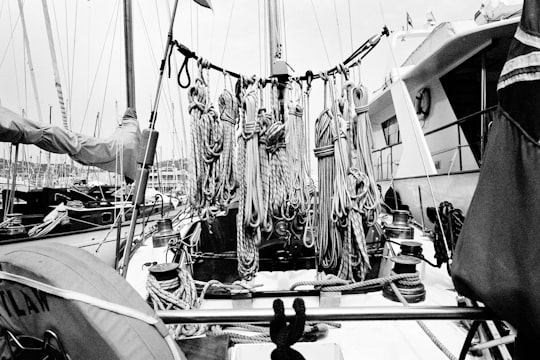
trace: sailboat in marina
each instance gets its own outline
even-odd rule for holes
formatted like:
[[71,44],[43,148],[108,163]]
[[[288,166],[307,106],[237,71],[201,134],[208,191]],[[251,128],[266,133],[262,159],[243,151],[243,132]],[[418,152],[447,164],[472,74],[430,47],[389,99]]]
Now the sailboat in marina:
[[[28,333],[49,345],[43,348],[59,357],[69,354],[70,358],[250,359],[256,357],[278,359],[347,359],[361,356],[380,359],[524,359],[531,355],[538,325],[526,317],[538,289],[533,276],[534,262],[525,249],[505,249],[504,243],[512,235],[513,216],[502,222],[492,211],[487,219],[480,215],[485,204],[500,212],[508,202],[521,212],[520,201],[512,201],[521,180],[534,191],[536,180],[516,178],[515,162],[530,170],[537,145],[530,139],[535,127],[525,120],[537,107],[530,102],[522,114],[520,102],[537,87],[537,66],[520,58],[540,47],[532,25],[539,14],[535,1],[525,1],[522,20],[509,19],[482,25],[446,23],[423,34],[428,37],[409,57],[404,68],[395,63],[382,91],[369,102],[365,85],[350,73],[390,32],[386,27],[369,39],[340,64],[318,73],[310,71],[295,77],[285,60],[279,1],[265,2],[269,33],[270,72],[264,77],[247,76],[208,61],[172,36],[178,1],[173,9],[149,128],[143,132],[133,211],[139,212],[157,145],[156,120],[161,87],[171,58],[178,57],[184,62],[173,78],[187,93],[191,123],[190,206],[185,217],[161,219],[153,233],[136,241],[131,227],[119,275],[79,249],[45,245],[11,251],[0,259],[3,303],[0,307],[2,326],[9,329],[3,347],[25,351],[16,343]],[[446,200],[443,182],[467,176],[464,158],[477,167],[479,162],[499,178],[494,182],[486,175],[480,176],[480,186],[455,249],[443,238],[443,251],[456,262],[448,270],[435,263],[439,249],[422,220],[423,203],[433,202],[436,222],[442,223],[436,202]],[[468,115],[461,118],[456,83],[478,68],[481,80],[481,112],[463,104],[489,128],[487,113],[494,118],[486,151],[476,143],[477,123],[467,128]],[[211,71],[236,81],[213,98]],[[488,106],[494,80],[503,67],[498,88],[503,101],[495,113]],[[319,81],[323,88],[323,112],[313,113],[312,85]],[[504,262],[504,292],[498,296],[499,282],[491,276],[500,259]],[[535,252],[534,237],[521,228],[519,237]],[[448,134],[429,138],[448,129],[457,135],[457,147]],[[61,327],[53,317],[68,305]],[[518,152],[511,151],[515,139],[526,141]],[[523,271],[520,259],[527,265],[525,281],[515,281]],[[394,188],[392,202],[384,198],[388,187]],[[449,146],[454,158],[438,157]],[[497,173],[497,160],[511,173]],[[503,204],[492,201],[494,192],[507,201]],[[313,132],[315,149],[310,148],[309,132]],[[527,219],[532,220],[536,213],[532,204]],[[312,180],[311,164],[317,171],[316,181]],[[504,66],[505,53],[509,48],[511,56]],[[511,97],[518,85],[521,96]],[[454,165],[464,171],[453,174]],[[57,342],[51,344],[51,328]],[[483,226],[493,228],[482,235]],[[314,150],[315,160],[307,152]]]
[[[42,4],[52,60],[56,88],[64,122],[63,127],[31,120],[0,105],[0,142],[11,143],[14,150],[12,176],[7,180],[6,187],[2,189],[2,200],[0,232],[1,251],[3,252],[38,241],[58,241],[83,248],[95,254],[111,266],[115,267],[127,233],[127,226],[132,217],[133,209],[132,201],[133,183],[136,176],[140,134],[139,124],[134,107],[133,53],[126,49],[127,79],[127,110],[115,131],[105,138],[94,137],[74,132],[68,126],[65,102],[60,81],[57,58],[48,6],[45,0]],[[120,186],[100,185],[81,189],[72,185],[60,188],[53,185],[54,174],[48,169],[45,176],[49,178],[48,185],[24,190],[17,185],[17,168],[19,148],[25,145],[34,145],[46,153],[67,154],[74,161],[87,166],[95,166],[103,170],[117,173],[116,179]],[[141,219],[137,219],[140,232],[148,221],[147,217],[157,214],[156,218],[173,209],[175,205],[170,198],[160,193],[155,192],[146,196],[139,212]],[[33,68],[23,4],[19,1],[19,18],[21,22],[35,97],[38,116],[41,120],[39,93]],[[126,21],[124,30],[127,35],[132,32],[131,23]],[[126,48],[130,46],[126,40]]]

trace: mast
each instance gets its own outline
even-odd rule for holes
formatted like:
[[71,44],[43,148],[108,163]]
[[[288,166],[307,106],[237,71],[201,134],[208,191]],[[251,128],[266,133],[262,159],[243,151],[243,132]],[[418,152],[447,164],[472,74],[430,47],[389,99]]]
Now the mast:
[[277,0],[268,0],[267,3],[269,36],[270,58],[270,76],[287,77],[288,79],[288,71],[286,62],[283,60],[285,48],[282,39],[281,32],[282,24]]
[[57,60],[54,46],[52,30],[48,7],[46,0],[42,0],[42,4],[49,43],[49,48],[51,55],[53,67],[55,83],[56,88],[63,120],[63,125],[65,129],[69,129],[69,127],[63,94],[61,85],[59,72]]
[[269,53],[270,59],[270,77],[276,77],[278,81],[278,96],[280,121],[284,121],[285,108],[284,99],[284,94],[289,77],[287,63],[283,60],[285,48],[282,40],[281,31],[281,26],[282,26],[280,14],[278,7],[278,0],[267,0],[268,21],[269,37],[269,45],[270,49]]
[[39,96],[37,87],[36,82],[31,54],[25,18],[24,15],[22,0],[18,0],[19,12],[20,12],[21,20],[23,31],[24,42],[28,58],[28,64],[30,72],[31,80],[35,98],[39,122],[42,123],[43,121],[42,113]]
[[124,0],[123,4],[124,8],[124,32],[125,54],[126,87],[127,103],[127,107],[135,109],[135,86],[133,50],[133,30],[132,4],[131,0]]
[[[136,109],[135,102],[135,88],[134,67],[133,34],[132,0],[123,0],[124,16],[124,36],[125,58],[126,86],[127,108],[131,108]],[[131,247],[131,242],[134,236],[135,226],[139,212],[139,206],[135,198],[135,205],[133,209],[132,217],[130,225],[130,232],[124,255],[128,257],[128,260],[124,259],[125,268],[122,274],[125,278],[126,274],[127,266],[126,262],[129,261],[129,251],[128,247]],[[117,265],[120,258],[121,230],[121,223],[125,218],[123,200],[123,194],[122,196],[122,204],[118,218],[117,225],[116,250],[116,255],[115,266]],[[137,193],[134,197],[140,197]],[[142,197],[144,202],[144,194]]]
[[161,64],[158,80],[156,95],[150,117],[149,127],[142,132],[141,142],[145,147],[144,155],[140,152],[138,162],[142,165],[137,174],[135,186],[135,193],[133,196],[133,210],[128,237],[124,250],[123,261],[121,268],[121,273],[124,278],[126,277],[131,253],[131,247],[133,243],[137,215],[141,207],[144,203],[144,197],[150,168],[153,164],[153,160],[155,155],[157,141],[159,135],[155,128],[155,124],[157,117],[157,112],[161,91],[161,89],[167,56],[169,53],[173,38],[173,28],[177,10],[178,0],[175,0],[173,11],[170,22],[168,34],[163,57]]

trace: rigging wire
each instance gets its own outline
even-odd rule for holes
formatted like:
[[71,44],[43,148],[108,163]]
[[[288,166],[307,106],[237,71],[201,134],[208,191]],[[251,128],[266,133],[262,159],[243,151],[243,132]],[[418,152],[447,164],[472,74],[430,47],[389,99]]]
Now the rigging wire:
[[343,58],[343,53],[342,40],[339,23],[337,9],[336,0],[333,1],[334,8],[334,12],[336,23],[337,30],[338,36],[338,43],[341,57]]
[[[180,141],[177,142],[182,145],[180,146],[181,150],[181,158],[185,158],[188,156],[186,148],[188,145],[188,131],[186,130],[186,126],[184,114],[183,110],[184,108],[183,106],[181,92],[179,87],[176,87],[177,91],[179,106],[180,122],[183,139],[183,143]],[[169,17],[169,22],[172,18],[172,14],[169,2],[166,2],[167,6],[167,9]],[[175,72],[178,72],[178,65],[176,57],[173,59],[174,63]],[[174,114],[174,107],[173,109],[173,116]],[[178,137],[178,134],[175,135]]]
[[[439,226],[443,229],[441,217],[438,208],[438,204],[434,192],[433,187],[430,176],[427,171],[426,160],[422,154],[417,133],[413,131],[415,138],[417,147],[419,152],[422,165],[430,191],[433,201],[436,213]],[[403,81],[402,77],[398,67],[396,58],[393,50],[390,44],[390,51],[391,59],[393,67],[397,70],[397,75],[398,81]],[[444,246],[447,253],[449,260],[449,264],[451,260],[450,251],[449,250],[446,237],[443,230],[442,234]],[[378,0],[379,7],[383,21],[384,22],[386,21],[383,8],[381,0]],[[407,107],[407,111],[409,112],[409,119],[412,123],[412,114],[410,111],[410,107]],[[404,94],[405,97],[410,96],[408,93]]]
[[261,33],[262,35],[261,28],[261,5],[260,7],[261,0],[257,0],[257,12],[258,18],[257,16],[258,26],[258,37],[259,41],[258,45],[259,55],[259,73],[263,75],[263,61],[262,52],[263,42],[261,38]]
[[9,13],[11,32],[10,37],[3,54],[2,59],[0,62],[0,68],[1,68],[4,62],[7,55],[7,53],[9,49],[13,39],[15,30],[20,20],[20,14],[17,18],[17,19],[14,26],[12,23],[10,3],[8,0],[8,15]]
[[[229,37],[230,29],[232,21],[232,16],[234,9],[236,1],[237,0],[233,0],[231,7],[230,13],[229,14],[227,28],[224,45],[223,48],[219,64],[223,67],[223,63]],[[215,87],[213,99],[214,97],[214,100],[217,96],[217,92],[219,88],[219,84],[221,77],[218,77],[216,86]],[[226,85],[225,83],[224,86]]]
[[325,53],[328,63],[329,66],[331,66],[330,58],[328,52],[327,48],[319,21],[316,10],[314,5],[313,0],[310,0],[313,12],[315,16],[316,21],[320,36],[324,49]]
[[283,0],[281,0],[278,6],[282,7],[281,8],[282,14],[281,20],[282,19],[283,35],[283,40],[284,44],[282,52],[284,52],[285,56],[285,60],[286,64],[288,61],[287,40],[286,23],[286,19],[285,14],[286,14],[285,9],[284,10],[285,5]]
[[353,44],[353,37],[352,24],[351,9],[351,5],[350,0],[348,0],[348,12],[349,26],[350,44],[350,49],[351,53],[352,53],[354,49]]
[[[167,86],[167,88],[164,92],[166,98],[165,105],[164,105],[168,111],[169,112],[169,116],[172,120],[174,114],[171,106],[172,102],[172,99],[170,86],[170,82],[166,82]],[[158,2],[154,2],[155,6],[156,13],[158,25],[159,33],[162,34],[161,23],[158,6]],[[165,46],[169,46],[166,44],[162,44],[161,50],[165,52]],[[169,128],[169,133],[170,131],[169,122],[166,122],[166,124]],[[149,39],[148,34],[147,35],[147,39]],[[151,51],[153,54],[153,51],[151,47]],[[144,20],[144,16],[141,16],[143,19]],[[152,57],[155,59],[155,56]]]
[[120,11],[120,2],[117,2],[117,14],[114,27],[113,32],[110,50],[109,61],[107,69],[107,74],[105,80],[105,88],[103,94],[103,98],[101,110],[101,119],[103,119],[104,115],[104,111],[107,91],[109,82],[110,70],[113,57],[114,45],[116,37],[117,32],[116,32],[118,21],[119,16],[118,15]]
[[[143,25],[146,40],[146,44],[149,50],[151,56],[150,58],[151,62],[155,63],[153,60],[157,58],[155,55],[150,38],[143,11],[140,5],[139,1],[137,1],[137,5]],[[173,118],[173,112],[170,104],[172,104],[172,97],[170,94],[170,86],[167,86],[167,88],[163,90],[164,96],[166,101],[166,105],[165,107],[168,112],[170,117]],[[159,76],[159,69],[152,67],[156,77]],[[150,95],[150,108],[152,108],[152,99]],[[161,51],[165,51],[165,48],[162,47]],[[166,122],[167,126],[171,125],[167,122]]]
[[[55,2],[52,2],[53,8],[53,14],[56,33],[57,43],[59,44],[58,48],[60,55],[60,63],[62,70],[64,79],[68,79],[65,68],[65,64],[63,55],[62,46],[61,47],[62,42],[61,37],[59,31],[59,23],[57,19],[56,8]],[[69,87],[69,80],[67,86]],[[66,27],[66,34],[67,32],[68,31]]]
[[[10,22],[10,26],[12,27],[12,34],[10,39],[11,48],[12,50],[13,60],[15,71],[14,71],[16,83],[17,93],[17,97],[19,108],[21,107],[20,91],[18,78],[18,74],[17,63],[15,53],[15,45],[11,40],[12,40],[15,29],[15,27],[13,27],[11,13],[10,3],[8,1],[8,10]],[[18,19],[17,18],[17,23],[20,19],[20,15]],[[16,24],[15,24],[16,27],[18,25]],[[6,47],[6,51],[7,53],[7,49]],[[9,48],[9,43],[8,46]]]
[[[69,107],[70,123],[72,119],[71,114],[72,114],[73,94],[74,72],[75,66],[75,55],[77,31],[78,15],[78,6],[79,2],[76,0],[75,5],[74,29],[73,38],[72,56],[71,61],[71,70],[69,90]],[[70,126],[71,129],[71,123]]]
[[112,23],[115,18],[115,12],[118,18],[118,10],[119,0],[117,0],[116,9],[113,9],[109,21],[106,32],[105,39],[103,46],[101,47],[101,51],[99,57],[97,66],[94,74],[89,96],[88,97],[84,113],[79,132],[81,132],[84,125],[92,96],[95,84],[98,77],[97,75],[99,70],[101,66],[101,63],[106,46],[110,31]]
[[5,2],[6,1],[2,1],[2,4],[0,8],[0,19],[1,19],[4,8]]

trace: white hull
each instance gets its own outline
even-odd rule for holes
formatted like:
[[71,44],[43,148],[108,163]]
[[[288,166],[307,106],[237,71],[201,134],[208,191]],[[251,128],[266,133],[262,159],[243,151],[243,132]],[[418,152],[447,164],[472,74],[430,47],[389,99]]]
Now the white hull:
[[[421,191],[423,213],[424,217],[425,227],[432,228],[432,223],[426,218],[426,207],[438,207],[441,202],[447,201],[453,204],[454,208],[460,209],[466,214],[477,184],[478,183],[479,171],[473,171],[469,172],[457,173],[447,175],[443,174],[430,176],[428,181],[426,177],[416,177],[393,179],[393,187],[399,193],[402,204],[408,205],[414,218],[420,222],[422,219],[422,212],[420,206],[419,186]],[[392,184],[391,180],[379,181],[382,189],[383,196]],[[433,197],[429,184],[430,182],[433,189]],[[392,207],[395,204],[387,204]]]

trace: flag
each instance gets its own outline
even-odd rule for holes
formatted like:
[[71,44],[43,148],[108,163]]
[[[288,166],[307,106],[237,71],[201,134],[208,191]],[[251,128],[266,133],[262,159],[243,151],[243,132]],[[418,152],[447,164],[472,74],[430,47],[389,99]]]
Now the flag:
[[406,16],[407,28],[408,31],[410,25],[411,28],[415,27],[413,25],[412,19],[409,13],[407,11],[406,13]]
[[212,9],[211,0],[194,0],[198,5],[211,9]]
[[426,14],[427,22],[428,25],[430,26],[434,26],[436,24],[436,20],[434,15],[432,11],[430,11],[430,12]]

